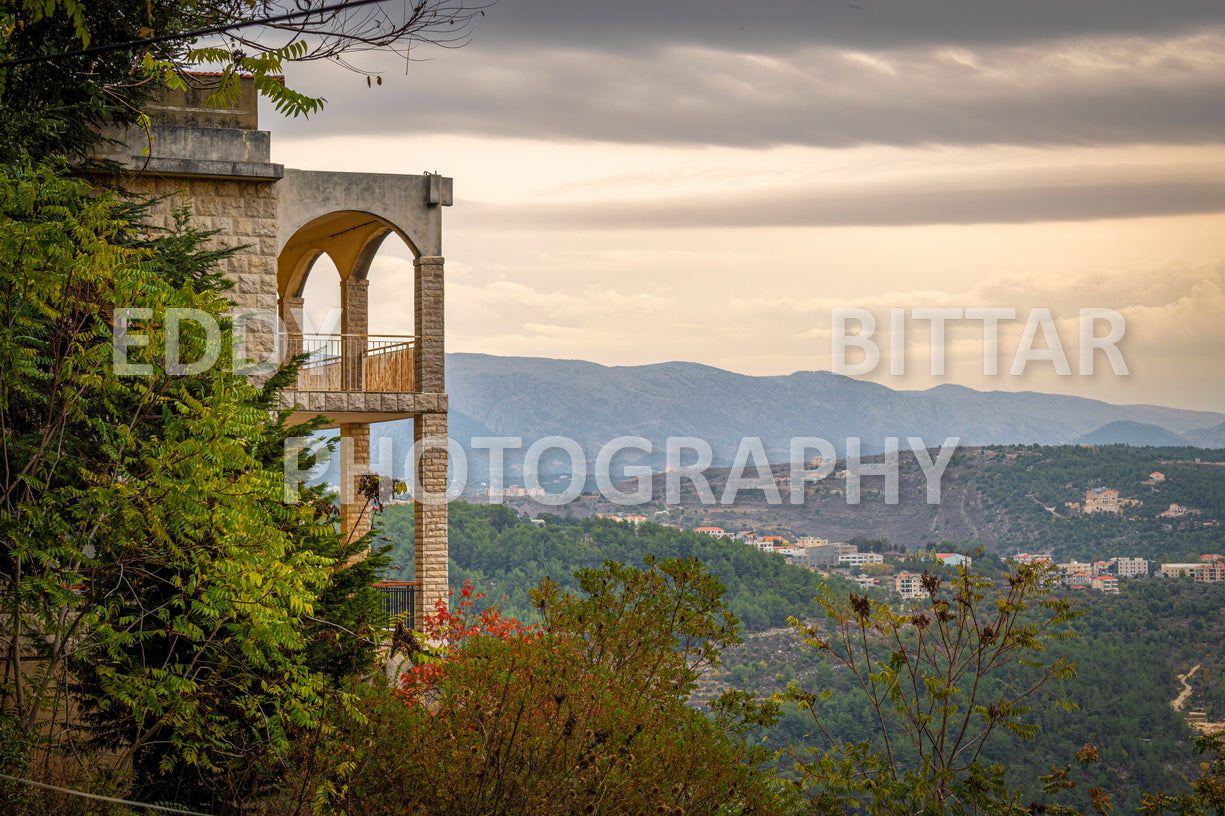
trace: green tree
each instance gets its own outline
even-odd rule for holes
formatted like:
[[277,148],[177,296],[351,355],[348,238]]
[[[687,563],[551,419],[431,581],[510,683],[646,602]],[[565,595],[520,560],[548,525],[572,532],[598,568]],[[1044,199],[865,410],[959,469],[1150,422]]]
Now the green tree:
[[[293,90],[279,76],[287,62],[322,59],[345,62],[357,52],[370,49],[399,51],[407,58],[407,48],[427,42],[455,48],[466,43],[473,22],[490,4],[465,0],[424,0],[372,9],[367,4],[339,4],[325,0],[213,0],[205,3],[168,0],[17,0],[0,6],[0,160],[11,162],[20,156],[83,155],[99,140],[98,128],[112,124],[145,124],[142,104],[162,87],[181,88],[201,81],[192,71],[210,70],[211,105],[228,106],[237,99],[240,75],[253,76],[256,89],[282,113],[301,116],[320,110],[325,100]],[[212,35],[191,34],[212,29]]]
[[[846,671],[856,692],[866,699],[872,718],[869,738],[859,742],[840,742],[823,721],[822,702],[830,694],[810,692],[796,683],[782,696],[810,714],[812,724],[827,744],[789,749],[796,773],[820,812],[844,812],[846,808],[861,808],[873,814],[999,812],[1014,804],[1015,795],[1003,786],[1004,768],[979,762],[985,743],[998,728],[1029,738],[1036,728],[1024,718],[1031,712],[1026,700],[1051,680],[1070,676],[1075,666],[1060,658],[1043,660],[1046,644],[1073,636],[1065,625],[1081,613],[1068,602],[1053,595],[1046,565],[1019,565],[1005,574],[1000,586],[961,567],[952,582],[926,572],[922,578],[926,601],[903,613],[855,592],[845,600],[823,599],[828,626],[791,622],[805,644]],[[1028,670],[1022,673],[1009,672],[1018,662]]]
[[1192,784],[1192,792],[1177,796],[1172,796],[1161,793],[1145,795],[1140,812],[1149,816],[1164,816],[1171,813],[1180,816],[1225,816],[1225,737],[1218,735],[1199,735],[1194,740],[1196,751],[1208,757],[1201,765],[1201,777]]
[[[59,166],[6,172],[0,179],[0,447],[6,473],[0,512],[0,711],[23,740],[40,740],[43,755],[85,756],[90,744],[100,741],[131,763],[138,783],[150,790],[220,787],[233,799],[247,794],[258,781],[250,772],[286,748],[292,731],[314,725],[325,697],[343,697],[330,680],[347,668],[367,669],[373,659],[376,596],[365,578],[342,569],[362,544],[343,542],[334,529],[335,507],[317,492],[301,505],[285,505],[279,443],[289,432],[269,410],[279,378],[260,388],[232,371],[223,348],[222,363],[196,376],[168,374],[166,333],[160,318],[170,308],[191,309],[225,327],[226,303],[206,263],[177,265],[176,253],[191,257],[191,233],[141,247],[123,205],[64,176]],[[154,317],[137,328],[150,342],[131,349],[131,363],[150,365],[148,376],[123,376],[111,362],[119,308],[146,308]],[[181,338],[182,359],[198,359],[210,340],[198,327]],[[82,729],[82,710],[96,727]]]

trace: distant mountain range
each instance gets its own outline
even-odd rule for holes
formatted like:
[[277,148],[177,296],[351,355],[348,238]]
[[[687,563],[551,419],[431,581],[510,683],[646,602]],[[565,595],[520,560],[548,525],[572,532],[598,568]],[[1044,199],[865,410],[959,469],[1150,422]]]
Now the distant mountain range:
[[[654,451],[633,462],[663,467],[665,438],[695,436],[712,445],[714,466],[730,464],[743,437],[760,437],[771,462],[787,462],[792,437],[811,436],[827,439],[842,456],[848,436],[861,438],[863,454],[883,451],[886,437],[899,437],[902,449],[908,448],[907,437],[921,437],[927,446],[939,446],[948,436],[959,437],[961,445],[1022,444],[1101,444],[1225,446],[1225,414],[1148,405],[1117,405],[1086,398],[1030,392],[978,391],[951,383],[922,391],[903,391],[822,371],[805,371],[783,376],[749,376],[694,363],[673,362],[650,365],[609,367],[586,361],[460,353],[447,355],[447,380],[450,397],[450,436],[468,448],[472,436],[521,436],[524,449],[545,436],[563,436],[578,442],[591,462],[600,446],[618,436],[641,436],[653,443]],[[374,437],[391,436],[395,460],[403,462],[412,438],[408,421],[376,425]],[[480,450],[469,456],[469,479],[483,479],[489,454]],[[518,459],[508,451],[512,471]],[[546,470],[565,470],[561,462]]]
[[1182,434],[1190,443],[1198,447],[1218,449],[1225,448],[1225,423],[1208,428],[1190,431]]
[[1193,444],[1185,437],[1171,432],[1160,426],[1138,422],[1122,420],[1112,422],[1076,439],[1075,443],[1085,445],[1097,445],[1124,444],[1138,447],[1143,446],[1170,447],[1175,446],[1189,446]]

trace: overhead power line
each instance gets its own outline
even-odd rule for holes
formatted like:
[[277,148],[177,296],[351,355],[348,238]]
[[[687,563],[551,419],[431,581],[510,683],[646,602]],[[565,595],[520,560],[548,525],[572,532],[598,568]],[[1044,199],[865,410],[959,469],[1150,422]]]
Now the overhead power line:
[[75,796],[127,806],[153,810],[185,816],[210,816],[208,814],[166,806],[143,803],[79,791],[11,776],[4,774],[0,774],[0,779],[7,780],[40,788],[69,794]]
[[0,68],[16,66],[43,61],[52,61],[65,58],[105,53],[181,39],[211,35],[244,28],[260,26],[283,22],[298,18],[357,8],[383,2],[387,0],[350,0],[309,10],[292,12],[276,16],[221,25],[180,33],[162,35],[112,44],[92,46],[71,51],[0,61]]

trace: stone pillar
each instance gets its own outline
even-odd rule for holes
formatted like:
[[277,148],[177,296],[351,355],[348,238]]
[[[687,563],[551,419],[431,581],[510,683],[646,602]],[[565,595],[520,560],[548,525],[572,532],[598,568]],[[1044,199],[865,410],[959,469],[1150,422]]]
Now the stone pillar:
[[341,423],[340,427],[341,443],[340,483],[341,487],[341,534],[355,539],[360,537],[370,530],[370,510],[366,497],[358,490],[358,480],[370,470],[370,429],[368,423]]
[[416,620],[420,623],[428,612],[432,615],[437,599],[447,599],[448,585],[448,555],[446,491],[447,487],[447,413],[422,413],[414,418],[415,469],[414,485],[415,580],[418,585],[416,595]]
[[368,280],[350,277],[341,281],[342,330],[341,352],[342,356],[342,390],[351,391],[364,391],[362,367],[367,346],[368,322]]
[[439,256],[426,256],[415,259],[415,317],[414,390],[423,393],[445,393],[444,370],[444,258]]
[[302,335],[302,327],[300,319],[304,312],[304,298],[298,297],[282,296],[280,300],[280,316],[286,335],[286,349],[287,359],[303,352]]

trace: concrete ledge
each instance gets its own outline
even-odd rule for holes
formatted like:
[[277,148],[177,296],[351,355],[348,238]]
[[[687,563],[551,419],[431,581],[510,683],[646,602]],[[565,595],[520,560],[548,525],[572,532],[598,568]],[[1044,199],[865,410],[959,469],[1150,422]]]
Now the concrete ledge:
[[282,165],[202,160],[180,159],[136,156],[126,157],[106,156],[118,161],[131,171],[158,175],[236,180],[249,180],[276,181],[283,177],[284,169]]
[[[144,130],[132,127],[119,131],[104,132],[105,136],[120,143],[102,146],[100,158],[116,161],[132,171],[179,176],[237,179],[279,180],[285,175],[284,166],[270,162],[270,134],[266,132],[233,128],[171,126],[155,126],[151,143]],[[140,152],[146,148],[151,152],[147,156]]]
[[447,394],[432,393],[374,392],[291,391],[286,389],[279,396],[279,409],[294,409],[288,420],[289,424],[299,423],[323,414],[330,420],[324,427],[336,427],[341,424],[381,422],[407,418],[425,413],[446,413],[448,406]]

